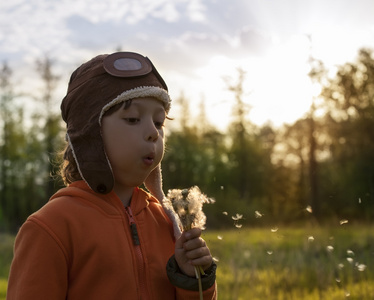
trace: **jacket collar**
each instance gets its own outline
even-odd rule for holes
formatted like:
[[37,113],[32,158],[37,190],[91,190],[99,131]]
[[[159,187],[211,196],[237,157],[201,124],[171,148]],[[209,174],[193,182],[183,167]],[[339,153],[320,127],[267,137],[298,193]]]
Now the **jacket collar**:
[[[64,196],[71,197],[75,197],[80,198],[96,206],[105,211],[105,213],[112,215],[117,215],[119,211],[123,211],[123,205],[121,201],[118,197],[113,190],[107,194],[102,194],[94,192],[88,185],[85,181],[82,180],[71,183],[68,187],[63,188],[58,191],[51,197],[49,201],[53,201],[53,199]],[[158,202],[153,196],[142,189],[135,187],[130,204],[131,209],[135,216],[138,214],[149,205],[149,202]]]

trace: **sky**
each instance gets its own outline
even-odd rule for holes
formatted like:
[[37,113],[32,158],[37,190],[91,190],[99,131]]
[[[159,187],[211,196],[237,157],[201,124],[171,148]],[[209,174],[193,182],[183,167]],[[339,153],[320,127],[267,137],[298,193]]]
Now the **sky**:
[[157,0],[0,0],[0,62],[6,61],[13,70],[16,86],[31,93],[41,88],[35,69],[35,60],[47,57],[53,60],[55,72],[61,76],[55,97],[61,100],[65,94],[70,73],[82,63],[99,54],[121,50],[138,52],[150,58],[167,83],[170,95],[174,100],[171,115],[177,118],[180,111],[177,100],[182,94],[190,105],[191,118],[198,116],[202,101],[209,121],[223,131],[232,120],[232,107],[235,102],[234,94],[228,91],[228,86],[238,82],[238,69],[245,71],[243,100],[249,108],[248,120],[260,126],[267,123],[277,126],[294,121],[304,116],[318,90],[312,84],[308,75],[309,68],[308,61],[310,56],[320,60],[330,69],[355,59],[360,48],[374,48],[374,1],[368,0]]

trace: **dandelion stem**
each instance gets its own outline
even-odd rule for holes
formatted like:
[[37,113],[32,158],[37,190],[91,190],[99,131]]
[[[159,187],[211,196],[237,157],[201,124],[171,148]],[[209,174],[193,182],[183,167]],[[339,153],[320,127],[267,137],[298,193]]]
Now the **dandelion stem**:
[[200,300],[203,300],[203,293],[202,289],[201,276],[200,270],[203,269],[199,266],[197,267],[195,267],[195,271],[196,277],[198,280],[199,292]]

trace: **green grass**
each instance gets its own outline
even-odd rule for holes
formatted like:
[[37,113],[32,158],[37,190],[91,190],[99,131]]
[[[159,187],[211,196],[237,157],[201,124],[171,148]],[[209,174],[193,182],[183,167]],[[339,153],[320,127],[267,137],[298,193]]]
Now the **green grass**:
[[[253,299],[285,300],[300,299],[307,300],[332,299],[374,299],[374,226],[357,226],[346,224],[341,226],[314,228],[305,227],[301,228],[251,228],[204,232],[204,237],[207,242],[214,257],[218,259],[217,281],[219,300]],[[7,279],[12,253],[14,237],[9,235],[0,234],[0,299],[5,299]]]
[[12,258],[13,254],[13,250],[14,236],[8,234],[4,234],[0,233],[0,300],[2,300],[6,297],[7,279]]
[[212,253],[218,260],[217,280],[219,300],[248,299],[348,299],[374,299],[374,228],[369,226],[351,226],[346,225],[333,228],[305,228],[297,229],[293,228],[265,229],[242,229],[238,230],[206,232],[204,236],[208,243]]

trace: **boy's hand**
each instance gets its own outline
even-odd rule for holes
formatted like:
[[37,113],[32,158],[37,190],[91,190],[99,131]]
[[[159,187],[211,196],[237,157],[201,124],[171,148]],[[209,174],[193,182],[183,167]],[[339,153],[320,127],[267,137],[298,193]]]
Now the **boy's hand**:
[[205,242],[201,237],[201,229],[197,228],[192,229],[182,233],[181,237],[176,241],[175,248],[175,258],[181,271],[188,276],[195,277],[195,266],[201,266],[204,270],[208,269],[211,265],[213,260],[210,251]]

